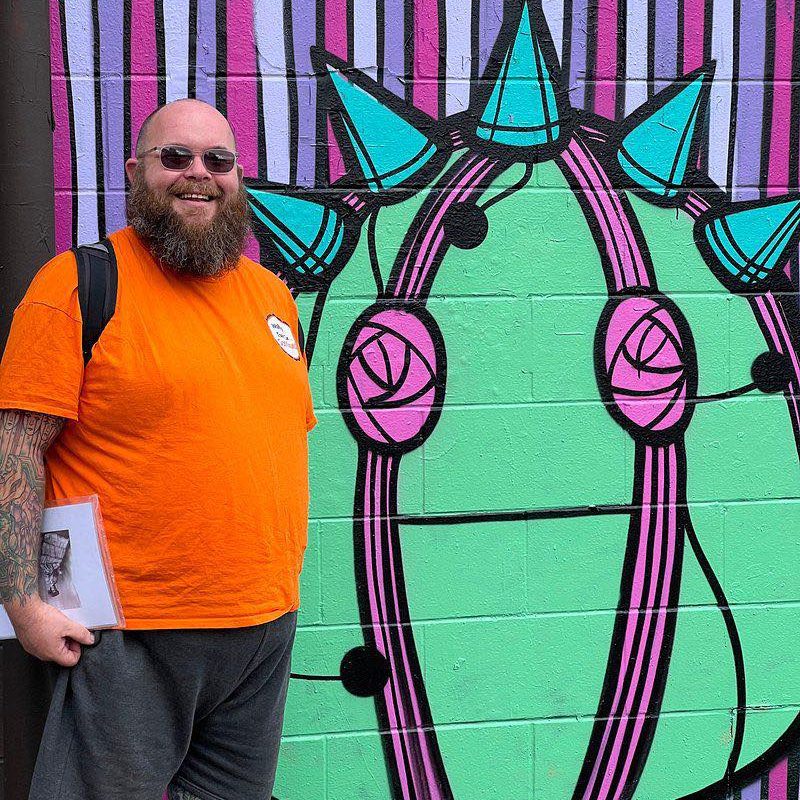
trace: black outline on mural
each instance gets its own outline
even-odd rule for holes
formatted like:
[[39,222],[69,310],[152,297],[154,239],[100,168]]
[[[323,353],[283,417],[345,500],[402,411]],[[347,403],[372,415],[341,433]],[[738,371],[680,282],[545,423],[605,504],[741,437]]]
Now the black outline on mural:
[[[97,112],[103,108],[102,97],[102,81],[94,80],[93,84],[95,112],[94,116],[96,149],[95,156],[97,211],[97,227],[100,238],[104,238],[107,230],[105,214],[105,188],[104,161],[105,147],[102,114]],[[91,7],[93,50],[93,69],[95,75],[101,75],[100,60],[100,36],[99,9],[97,3],[92,3]]]
[[71,173],[71,186],[72,242],[78,242],[78,187],[76,143],[72,85],[67,39],[67,33],[65,11],[65,0],[58,0],[58,6],[61,38],[62,56],[64,67],[64,76],[67,98],[67,108],[69,127]]

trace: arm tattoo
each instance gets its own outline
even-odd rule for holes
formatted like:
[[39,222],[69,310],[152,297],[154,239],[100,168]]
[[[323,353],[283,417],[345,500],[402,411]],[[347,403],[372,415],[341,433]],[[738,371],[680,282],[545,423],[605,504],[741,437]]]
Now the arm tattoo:
[[44,491],[44,454],[63,428],[64,419],[37,413],[3,409],[0,413],[0,603],[16,602],[22,605],[38,591],[38,571]]

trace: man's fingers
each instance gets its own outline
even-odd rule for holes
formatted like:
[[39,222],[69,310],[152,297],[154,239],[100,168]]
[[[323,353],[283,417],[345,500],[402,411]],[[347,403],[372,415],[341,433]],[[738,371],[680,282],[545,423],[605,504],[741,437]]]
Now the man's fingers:
[[81,644],[88,645],[92,645],[94,642],[94,634],[78,623],[71,621],[65,628],[62,635],[70,638]]
[[81,655],[79,649],[74,651],[65,646],[56,656],[53,660],[58,664],[65,667],[71,667],[77,664]]

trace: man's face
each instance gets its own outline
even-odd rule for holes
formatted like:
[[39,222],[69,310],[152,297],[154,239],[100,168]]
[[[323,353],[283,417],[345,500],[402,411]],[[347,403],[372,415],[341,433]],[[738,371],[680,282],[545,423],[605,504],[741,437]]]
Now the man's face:
[[[155,195],[168,200],[171,207],[186,225],[207,225],[214,219],[223,203],[233,198],[240,190],[242,171],[237,163],[229,173],[211,173],[203,164],[202,153],[210,148],[223,148],[235,152],[235,144],[228,122],[211,107],[198,103],[185,102],[166,107],[151,122],[144,142],[140,143],[140,157],[129,160],[125,165],[129,180],[133,182],[137,163],[141,168],[141,174],[148,189]],[[182,171],[169,170],[162,165],[159,151],[145,152],[152,148],[166,145],[182,145],[197,154],[190,165]]]
[[[184,275],[215,276],[234,268],[242,252],[249,229],[249,209],[238,163],[228,172],[210,172],[203,162],[202,153],[210,149],[235,150],[233,136],[226,120],[212,107],[197,101],[177,101],[159,111],[142,132],[138,149],[139,157],[130,159],[125,165],[130,184],[127,204],[128,222],[146,243],[154,257],[164,266]],[[182,169],[164,167],[159,151],[150,148],[177,145],[195,154],[193,161]]]

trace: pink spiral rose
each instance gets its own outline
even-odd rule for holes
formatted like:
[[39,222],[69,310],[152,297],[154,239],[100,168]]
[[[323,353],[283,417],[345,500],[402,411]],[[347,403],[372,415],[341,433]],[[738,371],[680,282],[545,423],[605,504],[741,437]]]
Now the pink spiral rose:
[[612,412],[622,424],[636,431],[663,434],[685,428],[691,413],[691,406],[687,401],[696,386],[696,371],[693,345],[688,329],[678,308],[664,298],[628,297],[612,306],[610,316],[606,315],[605,339],[602,343],[603,361],[598,372],[605,399],[612,402]]
[[343,351],[339,367],[339,400],[349,425],[355,436],[367,440],[369,444],[399,452],[415,448],[426,438],[438,417],[443,399],[445,358],[441,335],[432,317],[424,308],[407,309],[374,307],[361,315],[351,331]]

